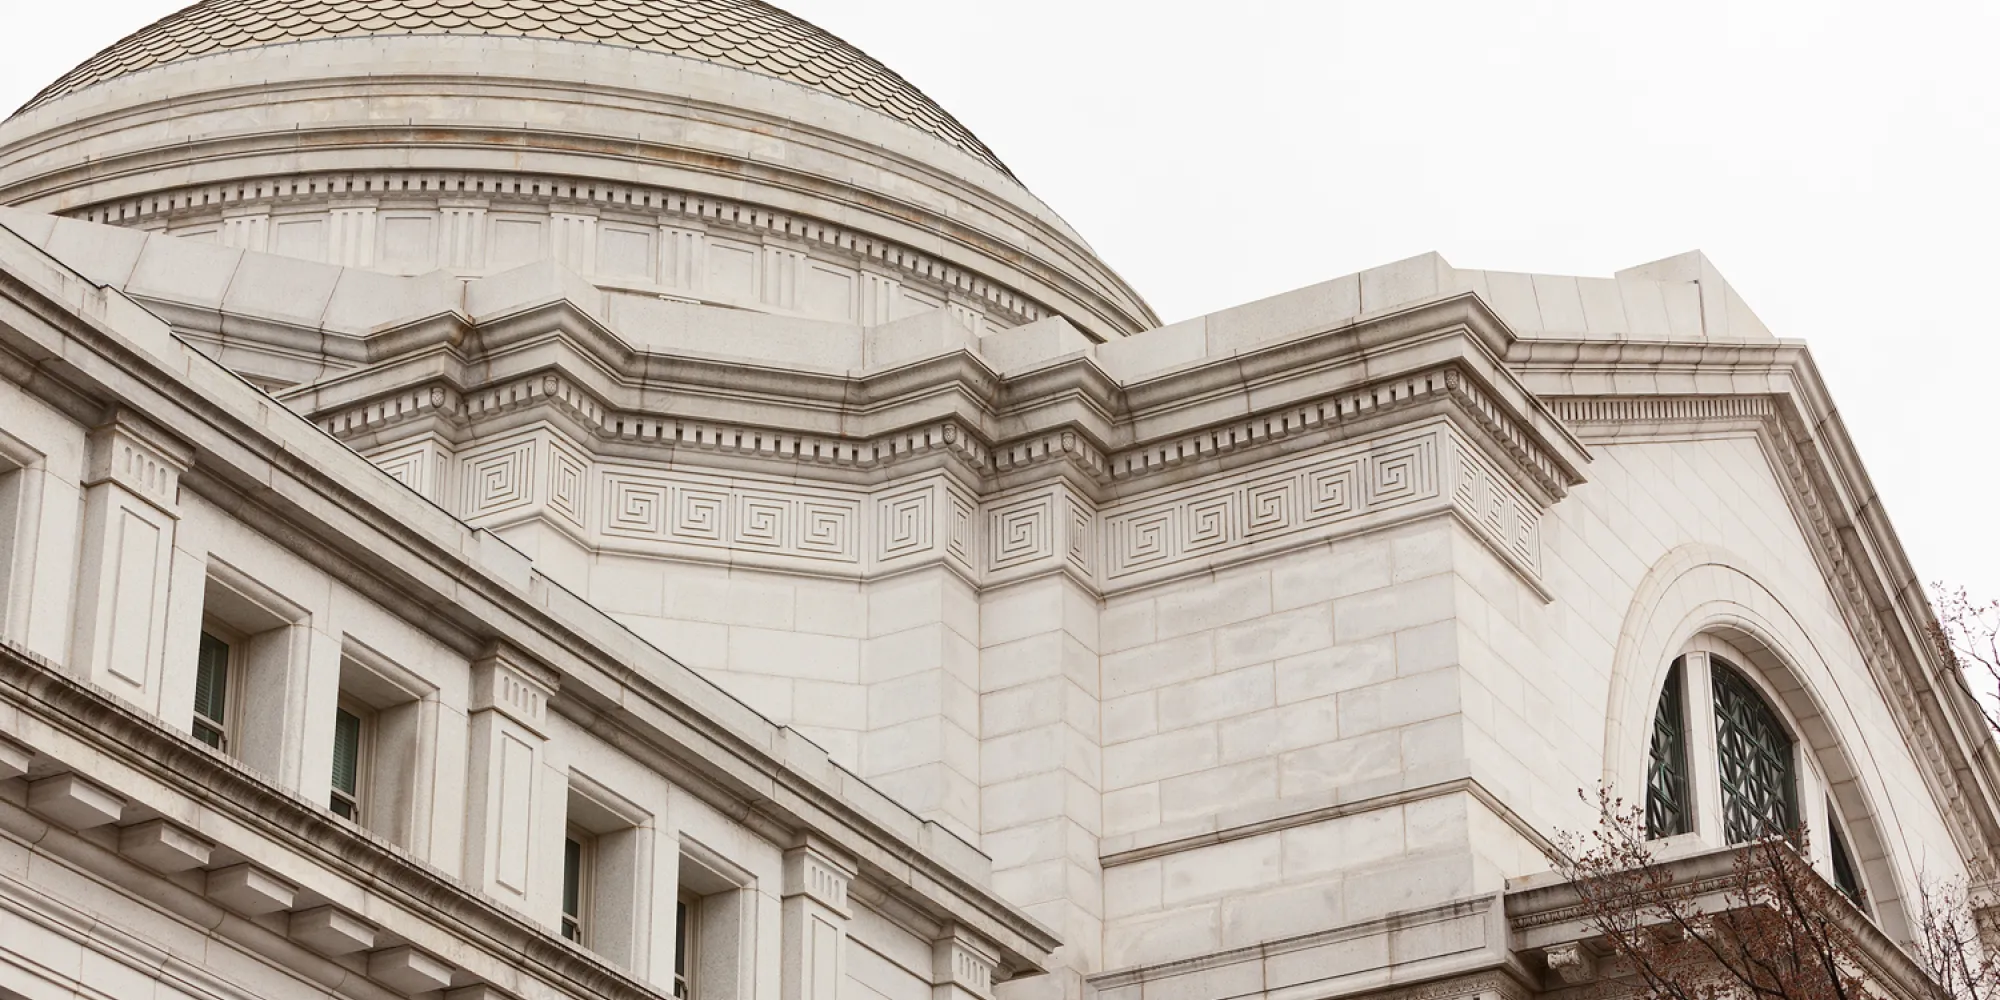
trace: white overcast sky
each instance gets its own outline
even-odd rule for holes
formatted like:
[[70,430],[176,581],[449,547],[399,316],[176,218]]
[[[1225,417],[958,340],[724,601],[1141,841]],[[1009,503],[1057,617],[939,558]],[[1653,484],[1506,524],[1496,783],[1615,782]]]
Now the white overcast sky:
[[[2000,529],[1996,529],[2000,314],[1990,302],[2000,267],[2000,2],[1503,2],[1499,0],[1237,0],[1223,4],[1085,0],[778,0],[897,69],[967,123],[1171,322],[1432,249],[1464,267],[1594,275],[1691,249],[1702,248],[1779,336],[1807,339],[1920,574],[2000,597]],[[12,107],[98,48],[181,5],[179,0],[5,1],[0,30],[0,104]]]

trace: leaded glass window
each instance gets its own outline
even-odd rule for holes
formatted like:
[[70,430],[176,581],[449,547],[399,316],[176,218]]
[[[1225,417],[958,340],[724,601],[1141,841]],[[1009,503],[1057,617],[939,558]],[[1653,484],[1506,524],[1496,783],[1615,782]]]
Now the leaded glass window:
[[1792,742],[1772,708],[1740,673],[1720,659],[1711,657],[1716,723],[1718,768],[1721,787],[1723,828],[1728,843],[1737,844],[1793,830],[1797,825],[1797,784]]
[[1670,669],[1655,715],[1648,772],[1646,815],[1648,837],[1656,839],[1688,832],[1692,829],[1689,796],[1687,731],[1682,662],[1677,659]]

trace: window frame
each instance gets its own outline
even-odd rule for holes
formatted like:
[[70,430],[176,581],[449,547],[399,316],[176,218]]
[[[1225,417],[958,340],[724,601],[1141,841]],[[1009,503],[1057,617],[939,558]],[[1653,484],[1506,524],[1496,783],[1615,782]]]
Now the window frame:
[[[559,933],[565,940],[587,949],[591,947],[590,937],[594,887],[596,835],[573,822],[565,825],[559,909]],[[575,865],[570,864],[574,847]]]
[[675,944],[672,993],[677,1000],[694,1000],[697,994],[700,945],[702,896],[683,885],[677,888],[674,935]]
[[[197,742],[225,755],[234,756],[236,748],[232,745],[239,728],[248,639],[242,632],[211,616],[204,616],[200,625],[189,735]],[[219,644],[225,649],[222,667],[222,685],[223,703],[221,717],[217,718],[204,712],[200,697],[202,657],[209,641]],[[203,737],[200,731],[205,728],[213,730],[217,738],[213,742]]]
[[[1647,840],[1655,840],[1695,832],[1697,811],[1692,792],[1693,784],[1687,660],[1684,655],[1673,660],[1655,705],[1647,758],[1647,775],[1644,808]],[[1656,797],[1665,785],[1676,801],[1656,807]]]
[[[329,810],[338,817],[360,828],[367,829],[372,812],[370,798],[371,772],[374,762],[374,744],[377,733],[375,709],[343,692],[337,701],[335,711],[333,770],[329,775]],[[335,778],[339,768],[339,720],[342,713],[355,719],[357,728],[355,754],[353,769],[354,787],[351,792],[343,792]],[[343,816],[339,807],[344,801],[351,813]]]

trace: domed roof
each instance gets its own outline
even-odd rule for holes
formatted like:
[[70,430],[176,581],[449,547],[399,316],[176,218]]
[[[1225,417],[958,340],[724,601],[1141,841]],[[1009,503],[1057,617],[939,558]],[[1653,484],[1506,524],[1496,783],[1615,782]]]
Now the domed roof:
[[72,92],[148,68],[222,52],[290,42],[369,35],[474,34],[550,38],[624,46],[709,61],[790,81],[842,98],[898,120],[946,142],[1005,172],[1006,168],[984,144],[941,107],[883,64],[821,29],[758,0],[203,0],[123,39],[56,80],[20,110],[25,111]]

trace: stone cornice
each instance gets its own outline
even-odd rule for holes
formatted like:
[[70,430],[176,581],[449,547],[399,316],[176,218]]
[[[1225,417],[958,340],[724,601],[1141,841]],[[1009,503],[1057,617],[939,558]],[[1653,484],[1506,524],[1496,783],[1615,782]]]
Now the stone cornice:
[[651,186],[507,171],[391,170],[346,171],[330,170],[308,174],[224,181],[174,188],[69,211],[65,216],[99,224],[137,226],[191,218],[220,218],[233,211],[278,210],[304,205],[378,203],[394,208],[442,200],[455,205],[538,206],[603,213],[616,218],[647,219],[651,224],[692,226],[769,238],[786,244],[811,246],[917,283],[941,295],[955,294],[999,315],[1011,324],[1031,323],[1054,313],[1048,307],[1004,284],[899,242],[796,213],[778,210],[735,199]]
[[[865,876],[918,910],[970,925],[1002,946],[1009,969],[1036,971],[1058,938],[939,857],[972,850],[930,843],[949,836],[828,763],[824,751],[754,714],[659,651],[636,641],[612,620],[528,569],[516,578],[485,553],[504,544],[415,499],[400,485],[164,331],[143,350],[102,321],[105,297],[11,235],[0,233],[0,276],[7,279],[0,303],[18,321],[0,325],[0,356],[13,356],[0,369],[23,373],[30,392],[132,407],[168,424],[198,455],[183,483],[258,529],[283,534],[301,557],[348,582],[473,657],[502,640],[562,673],[562,693],[603,709],[635,740],[719,789],[728,812],[755,811],[791,829],[818,833],[859,858]],[[67,304],[51,286],[98,299]]]
[[2000,878],[2000,752],[1963,679],[1924,637],[1933,617],[1926,595],[1887,519],[1806,347],[1795,340],[1741,344],[1539,343],[1517,347],[1517,365],[1529,387],[1546,386],[1552,409],[1589,441],[1652,437],[1684,437],[1723,428],[1756,432],[1843,616],[1878,686],[1893,707],[1898,726],[1922,763],[1926,785],[1943,812],[1975,883]]
[[973,482],[1002,483],[1015,471],[1060,462],[1093,499],[1104,502],[1188,471],[1242,466],[1334,428],[1379,426],[1378,416],[1421,397],[1449,402],[1493,457],[1545,506],[1579,482],[1586,452],[1491,355],[1506,335],[1474,297],[1467,294],[1343,325],[1312,335],[1213,358],[1126,386],[1085,354],[1003,378],[970,350],[939,354],[881,371],[850,373],[789,369],[719,358],[634,350],[596,318],[561,299],[481,321],[475,333],[435,347],[404,340],[402,356],[283,395],[337,439],[378,444],[396,439],[398,424],[449,434],[535,406],[554,408],[604,442],[731,452],[763,462],[770,472],[801,464],[856,474],[851,481],[880,481],[874,472],[940,446],[958,458]]

